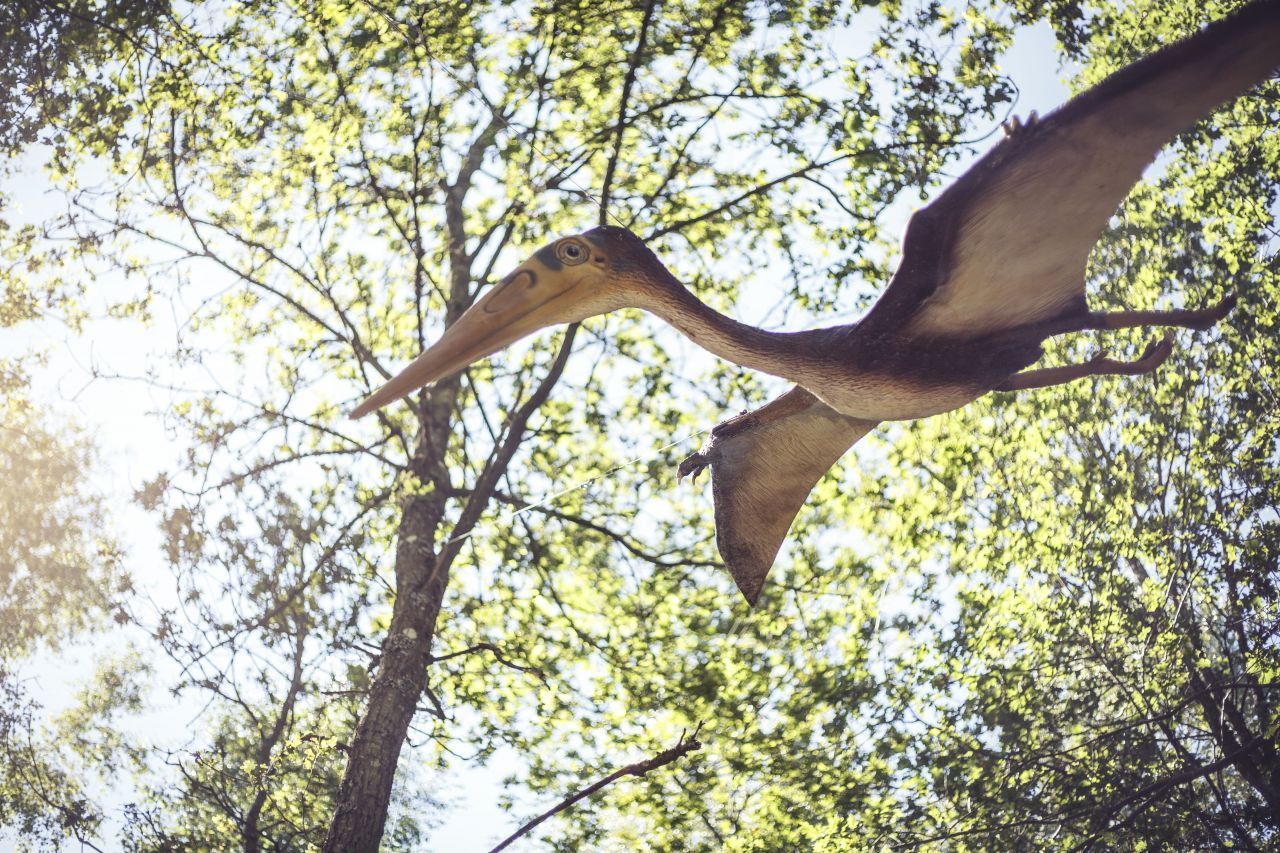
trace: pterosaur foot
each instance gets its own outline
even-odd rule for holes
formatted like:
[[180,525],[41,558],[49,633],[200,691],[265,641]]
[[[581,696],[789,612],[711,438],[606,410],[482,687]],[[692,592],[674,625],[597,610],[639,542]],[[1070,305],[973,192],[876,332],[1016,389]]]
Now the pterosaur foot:
[[1187,327],[1198,330],[1206,330],[1225,318],[1235,307],[1238,301],[1238,292],[1233,289],[1216,304],[1197,311],[1188,311]]
[[1161,338],[1150,340],[1139,359],[1131,361],[1125,361],[1113,359],[1107,356],[1105,350],[1083,365],[1079,365],[1080,374],[1069,378],[1079,378],[1090,375],[1141,375],[1152,371],[1166,360],[1173,351],[1173,334],[1167,331]]
[[1152,371],[1168,358],[1173,348],[1173,338],[1171,333],[1167,333],[1161,338],[1150,342],[1140,357],[1133,361],[1123,361],[1110,358],[1103,352],[1087,362],[1079,364],[1022,371],[1009,378],[997,386],[996,390],[1023,390],[1053,386],[1094,375],[1141,375]]
[[1150,372],[1163,363],[1171,355],[1173,348],[1173,336],[1171,332],[1167,332],[1159,339],[1154,339],[1148,343],[1139,359],[1132,362],[1114,362],[1126,373],[1130,375],[1137,375]]
[[1201,330],[1207,330],[1226,317],[1237,304],[1238,294],[1233,289],[1217,303],[1201,309],[1185,309],[1146,311],[1095,312],[1088,316],[1082,328],[1105,329],[1115,329],[1156,326],[1179,327]]

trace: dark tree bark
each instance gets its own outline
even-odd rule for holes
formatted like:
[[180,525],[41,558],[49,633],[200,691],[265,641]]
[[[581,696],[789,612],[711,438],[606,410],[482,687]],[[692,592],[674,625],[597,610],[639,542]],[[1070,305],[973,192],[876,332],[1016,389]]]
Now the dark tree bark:
[[[381,841],[400,752],[427,681],[427,664],[446,577],[430,578],[422,591],[396,596],[393,616],[365,709],[348,752],[348,763],[338,793],[334,815],[323,850],[329,851],[376,851]],[[442,502],[431,498],[412,499],[404,509],[396,558],[396,578],[419,580],[427,572],[438,567],[428,551],[439,520]],[[430,574],[447,576],[447,569]]]

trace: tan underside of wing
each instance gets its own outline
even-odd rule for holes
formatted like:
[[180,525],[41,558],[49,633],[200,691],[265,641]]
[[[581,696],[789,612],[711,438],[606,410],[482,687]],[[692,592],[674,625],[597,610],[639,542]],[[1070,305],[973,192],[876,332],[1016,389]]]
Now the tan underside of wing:
[[717,437],[701,452],[711,464],[718,548],[733,577],[750,604],[755,605],[769,571],[793,521],[815,484],[852,445],[876,426],[875,422],[857,420],[840,414],[798,386],[767,405],[743,417],[745,426],[724,437]]
[[909,326],[913,333],[974,335],[1053,318],[1083,297],[1086,259],[1122,200],[1163,146],[1226,101],[1243,93],[1280,67],[1280,14],[1272,1],[1247,10],[1247,14],[1212,25],[1194,37],[1138,62],[1021,132],[1025,137],[1003,141],[988,175],[962,211],[950,253],[947,278],[921,308]]

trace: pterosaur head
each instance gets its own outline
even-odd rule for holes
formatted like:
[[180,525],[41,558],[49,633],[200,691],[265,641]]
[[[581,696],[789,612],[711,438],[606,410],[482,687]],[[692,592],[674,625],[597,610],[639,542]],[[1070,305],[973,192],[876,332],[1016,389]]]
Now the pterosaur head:
[[666,271],[639,238],[622,228],[602,227],[577,235],[561,238],[540,249],[488,291],[447,328],[439,340],[352,411],[352,417],[361,417],[422,387],[450,375],[540,329],[554,325],[572,323],[602,313],[643,303],[644,283],[656,280],[648,266]]

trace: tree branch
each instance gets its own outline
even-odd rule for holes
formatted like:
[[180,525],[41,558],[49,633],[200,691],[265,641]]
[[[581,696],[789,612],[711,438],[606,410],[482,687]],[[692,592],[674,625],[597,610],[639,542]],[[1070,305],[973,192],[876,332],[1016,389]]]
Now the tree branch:
[[468,534],[479,519],[493,494],[499,478],[505,473],[510,462],[522,443],[529,419],[545,402],[564,371],[579,325],[575,323],[568,327],[556,358],[545,377],[531,396],[512,417],[503,443],[497,448],[477,480],[470,497],[453,529],[451,537],[440,550],[433,570],[422,578],[418,585],[424,587],[441,571],[447,572]]
[[536,676],[545,686],[550,686],[545,674],[539,667],[517,664],[508,659],[497,646],[488,642],[481,642],[464,649],[442,655],[430,655],[427,663],[436,663],[458,657],[472,654],[482,651],[489,651],[499,663],[509,668]]
[[599,221],[600,226],[608,225],[608,206],[611,187],[621,151],[623,138],[626,127],[625,117],[632,89],[655,8],[655,0],[647,0],[636,45],[632,55],[624,81],[619,104],[618,120],[612,152],[608,161],[601,189]]
[[703,744],[697,739],[701,728],[701,723],[687,740],[684,732],[675,746],[664,751],[647,760],[625,766],[567,798],[523,826],[492,849],[489,853],[498,853],[522,836],[527,834],[547,819],[567,809],[624,776],[642,776],[660,767],[673,763],[690,752],[699,750]]
[[[627,535],[611,529],[605,525],[575,514],[557,509],[544,503],[532,503],[505,492],[494,490],[493,499],[516,508],[518,513],[529,511],[555,518],[598,533],[621,546],[633,555],[659,568],[667,569],[689,567],[724,568],[723,562],[718,560],[690,560],[686,559],[672,560],[664,559],[665,555],[652,553]],[[470,494],[467,489],[456,489],[453,493],[459,495]]]
[[845,153],[823,160],[811,162],[793,171],[757,185],[716,207],[699,214],[655,230],[644,237],[645,242],[650,242],[658,238],[674,232],[678,232],[689,226],[706,220],[731,210],[743,201],[767,191],[778,185],[790,180],[802,177],[812,171],[819,170],[852,157],[854,153]]

